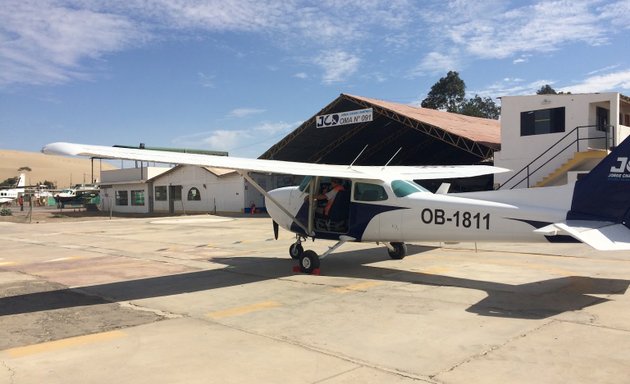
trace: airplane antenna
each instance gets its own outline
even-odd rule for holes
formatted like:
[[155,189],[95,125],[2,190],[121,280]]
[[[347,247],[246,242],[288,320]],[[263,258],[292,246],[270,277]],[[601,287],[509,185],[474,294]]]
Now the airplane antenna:
[[402,149],[402,147],[401,146],[398,150],[389,160],[382,168],[383,171],[391,162]]
[[366,149],[368,146],[368,144],[367,143],[364,147],[348,167],[349,168],[351,168],[358,159]]

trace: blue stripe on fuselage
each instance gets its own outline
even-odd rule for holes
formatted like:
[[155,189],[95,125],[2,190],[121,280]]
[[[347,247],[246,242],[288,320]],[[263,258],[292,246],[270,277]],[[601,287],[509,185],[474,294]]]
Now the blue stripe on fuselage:
[[[389,211],[408,208],[403,207],[352,202],[350,204],[348,221],[349,221],[348,231],[345,234],[357,239],[360,242],[368,225],[373,218],[379,214]],[[295,217],[303,223],[308,223],[308,204],[304,203]],[[339,238],[340,233],[320,231],[315,230],[315,236],[319,238],[335,240]],[[306,236],[305,232],[296,224],[292,222],[291,231]]]

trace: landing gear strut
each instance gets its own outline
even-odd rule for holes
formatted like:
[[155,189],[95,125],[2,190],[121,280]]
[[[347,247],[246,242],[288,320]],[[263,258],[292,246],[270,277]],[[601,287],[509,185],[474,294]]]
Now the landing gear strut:
[[[303,273],[312,274],[319,274],[320,259],[325,258],[346,242],[356,240],[355,238],[348,236],[343,235],[339,237],[339,241],[320,256],[319,257],[315,251],[309,250],[303,251],[299,257],[299,266],[295,267],[294,271],[299,271]],[[300,243],[300,238],[298,238],[298,241],[291,246],[293,247],[302,249]],[[290,247],[290,252],[292,249]]]

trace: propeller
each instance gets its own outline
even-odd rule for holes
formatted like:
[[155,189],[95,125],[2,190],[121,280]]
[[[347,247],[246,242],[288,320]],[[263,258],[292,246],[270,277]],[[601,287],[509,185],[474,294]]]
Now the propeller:
[[273,225],[274,237],[276,241],[278,239],[279,227],[278,223],[274,221],[272,221]]

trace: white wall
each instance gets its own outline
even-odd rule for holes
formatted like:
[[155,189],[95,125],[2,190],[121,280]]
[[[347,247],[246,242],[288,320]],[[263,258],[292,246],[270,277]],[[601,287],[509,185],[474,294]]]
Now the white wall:
[[[502,140],[501,151],[495,152],[495,165],[513,170],[514,171],[495,175],[495,182],[502,184],[517,172],[576,127],[596,124],[596,107],[600,106],[609,110],[610,122],[615,128],[617,142],[622,141],[630,130],[618,126],[618,116],[620,112],[619,93],[602,93],[598,94],[534,95],[528,96],[507,96],[501,98],[501,134]],[[525,136],[521,136],[521,112],[556,108],[565,107],[565,132]],[[577,145],[565,151],[534,174],[529,186],[532,186],[572,157],[577,150]],[[557,153],[572,141],[577,136],[573,136],[562,143],[564,144],[551,151],[532,166],[531,172]],[[580,142],[580,152],[590,148],[605,148],[604,139],[593,139]],[[603,133],[594,128],[580,129],[580,137],[601,137]],[[527,187],[524,182],[518,187]],[[524,173],[516,178],[521,179]],[[507,185],[512,184],[514,180]]]
[[129,182],[134,181],[146,180],[154,177],[169,170],[171,168],[161,167],[145,167],[141,168],[128,168],[112,170],[101,171],[101,183],[105,184],[110,183]]
[[[153,187],[164,186],[176,185],[182,185],[182,200],[174,203],[175,212],[221,212],[241,212],[245,206],[244,179],[236,173],[218,177],[205,169],[197,166],[182,166],[153,180]],[[169,199],[165,201],[154,201],[154,212],[169,212]],[[188,191],[195,186],[200,192],[201,200],[197,201],[188,200]]]
[[[112,185],[111,187],[101,188],[100,194],[101,200],[100,209],[105,212],[109,212],[111,208],[112,212],[129,213],[149,213],[149,208],[150,196],[148,184],[144,183],[132,183],[128,184],[124,184]],[[144,191],[144,205],[133,205],[131,191]],[[127,191],[128,205],[116,205],[115,195],[116,197],[116,191]]]

